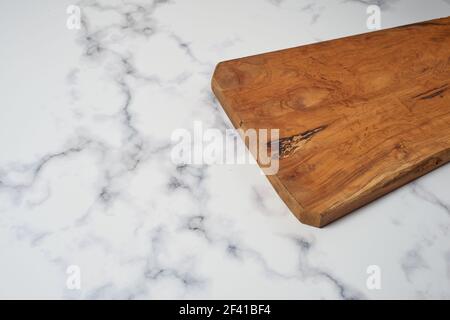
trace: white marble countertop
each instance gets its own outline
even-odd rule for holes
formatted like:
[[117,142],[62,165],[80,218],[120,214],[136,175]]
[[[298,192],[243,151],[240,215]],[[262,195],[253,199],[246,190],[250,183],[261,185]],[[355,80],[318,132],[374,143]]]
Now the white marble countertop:
[[[225,131],[229,123],[210,90],[210,81],[215,64],[223,60],[367,32],[367,5],[380,5],[382,29],[450,15],[450,1],[439,0],[425,1],[276,0],[116,1],[2,1],[0,5],[0,89],[0,298],[111,298],[154,299],[177,298],[335,299],[348,298],[450,298],[450,165],[445,166],[322,229],[305,226],[296,220],[255,165],[227,165],[177,166],[170,161],[171,134],[175,128],[191,128],[194,120]],[[81,9],[81,29],[70,29],[66,26],[68,6],[73,4]],[[374,265],[380,270],[380,289],[367,286],[368,267]]]

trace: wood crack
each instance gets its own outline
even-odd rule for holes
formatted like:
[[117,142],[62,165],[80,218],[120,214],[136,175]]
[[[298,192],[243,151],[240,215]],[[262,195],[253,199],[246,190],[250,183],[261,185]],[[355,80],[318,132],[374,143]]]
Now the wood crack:
[[327,128],[327,124],[319,127],[294,135],[288,137],[282,138],[278,140],[279,146],[279,159],[287,158],[295,153],[299,149],[305,145],[307,141],[309,141],[313,136]]
[[437,96],[441,96],[443,92],[445,92],[448,88],[448,84],[443,84],[445,85],[435,88],[431,89],[419,94],[413,97],[417,99],[424,100],[431,99]]

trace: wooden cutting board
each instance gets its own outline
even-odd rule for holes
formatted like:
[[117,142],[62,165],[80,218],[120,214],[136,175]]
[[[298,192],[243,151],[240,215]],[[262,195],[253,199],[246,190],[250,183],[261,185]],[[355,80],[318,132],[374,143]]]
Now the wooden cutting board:
[[300,221],[313,226],[322,227],[377,198],[442,165],[450,160],[450,17],[273,52],[222,62],[217,65],[212,81],[212,89],[235,127],[244,129],[280,129],[280,160],[278,173],[268,177],[277,192]]

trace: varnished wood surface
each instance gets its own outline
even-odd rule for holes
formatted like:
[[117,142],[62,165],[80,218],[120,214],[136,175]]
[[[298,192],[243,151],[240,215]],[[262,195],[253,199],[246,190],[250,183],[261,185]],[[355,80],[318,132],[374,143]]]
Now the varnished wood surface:
[[321,227],[422,175],[450,161],[450,17],[420,23],[223,62],[217,65],[212,81],[212,89],[236,128],[280,129],[280,169],[277,175],[267,176],[276,190],[292,211],[303,223]]

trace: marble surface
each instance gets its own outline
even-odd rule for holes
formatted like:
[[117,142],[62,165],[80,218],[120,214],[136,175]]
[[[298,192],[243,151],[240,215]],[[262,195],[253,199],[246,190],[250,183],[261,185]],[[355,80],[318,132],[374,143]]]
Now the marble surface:
[[[177,165],[170,161],[171,133],[177,128],[190,128],[197,119],[207,126],[224,130],[231,125],[210,91],[210,80],[215,64],[222,60],[366,32],[367,6],[375,3],[381,7],[382,29],[450,15],[450,1],[437,0],[357,1],[260,0],[130,1],[31,1],[1,1],[0,6],[0,89],[0,298],[127,299],[209,298],[306,299],[450,298],[450,165],[445,166],[322,229],[302,225],[292,215],[255,165]],[[81,29],[68,29],[66,8],[74,4],[81,8]],[[381,288],[373,291],[367,287],[367,267],[377,265],[381,271]],[[74,265],[81,271],[80,290],[67,287],[68,267]]]

